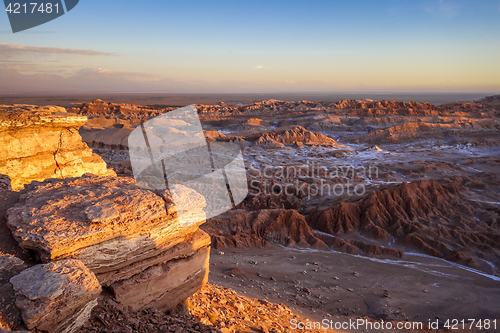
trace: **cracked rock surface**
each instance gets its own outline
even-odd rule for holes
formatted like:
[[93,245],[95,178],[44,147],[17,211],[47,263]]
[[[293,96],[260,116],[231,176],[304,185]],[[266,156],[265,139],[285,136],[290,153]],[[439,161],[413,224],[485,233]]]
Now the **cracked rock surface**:
[[10,176],[12,190],[19,190],[32,181],[42,181],[49,178],[60,178],[80,176],[87,172],[99,175],[114,175],[114,171],[107,169],[106,164],[98,155],[94,154],[82,140],[78,130],[87,121],[87,117],[68,113],[61,107],[42,107],[27,105],[0,106],[0,146],[9,148],[0,150],[0,174]]

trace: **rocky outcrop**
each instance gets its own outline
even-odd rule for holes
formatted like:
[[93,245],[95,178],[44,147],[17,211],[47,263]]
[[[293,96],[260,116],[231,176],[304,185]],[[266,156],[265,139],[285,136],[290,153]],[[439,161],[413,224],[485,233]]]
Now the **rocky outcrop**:
[[27,105],[16,105],[12,106],[0,106],[0,146],[9,148],[0,150],[0,174],[10,176],[12,190],[18,190],[32,181],[42,181],[49,178],[62,178],[80,176],[86,173],[93,173],[99,175],[114,175],[114,171],[106,169],[106,163],[82,142],[78,129],[87,121],[86,117],[68,113],[62,107],[39,107]]
[[292,209],[264,209],[250,212],[234,211],[229,213],[222,217],[210,219],[202,228],[212,236],[212,246],[217,249],[232,248],[266,247],[273,243],[289,247],[295,247],[342,251],[352,254],[377,255],[383,255],[403,257],[403,252],[389,247],[385,248],[375,244],[369,244],[361,241],[344,239],[316,231],[308,225],[304,216]]
[[500,95],[494,95],[492,96],[487,96],[483,98],[476,101],[476,103],[485,105],[489,106],[498,107],[496,108],[500,107]]
[[296,126],[295,128],[263,134],[255,143],[262,145],[269,142],[276,142],[280,144],[288,143],[289,144],[301,142],[307,145],[323,146],[328,147],[345,147],[334,140],[320,133],[314,133],[307,130],[301,126]]
[[241,125],[246,126],[252,127],[255,126],[270,126],[270,123],[264,120],[257,118],[250,118]]
[[21,310],[23,319],[26,326],[29,330],[47,331],[56,333],[63,332],[67,333],[74,332],[84,324],[89,317],[93,307],[97,304],[97,298],[101,291],[101,286],[93,273],[78,260],[63,260],[43,265],[37,265],[27,269],[12,278],[11,282],[16,293],[16,305]]
[[316,237],[313,230],[308,226],[303,216],[294,210],[276,209],[265,209],[258,211],[245,212],[239,211],[235,211],[228,213],[225,217],[209,219],[201,228],[212,236],[212,244],[214,248],[266,247],[271,242],[292,247],[297,246],[299,247],[328,248],[325,244]]
[[204,131],[205,136],[206,140],[211,142],[216,140],[219,139],[226,137],[225,134],[215,130],[210,130],[212,131]]
[[261,137],[256,141],[255,140],[255,144],[267,149],[281,149],[285,148],[285,145],[281,143],[266,135],[265,135]]
[[[94,273],[102,286],[110,287],[117,300],[135,309],[147,306],[156,306],[162,310],[170,308],[189,296],[207,281],[210,238],[197,227],[205,221],[205,199],[192,190],[185,189],[184,202],[179,201],[175,207],[168,193],[154,192],[140,188],[130,180],[88,175],[79,178],[51,179],[39,184],[31,184],[29,190],[20,197],[19,204],[8,210],[8,226],[23,249],[32,250],[45,262],[67,259],[78,259]],[[182,226],[176,214],[182,212],[183,216]],[[191,223],[185,223],[188,216]]]
[[382,143],[401,143],[419,140],[424,140],[430,136],[434,138],[445,139],[455,137],[492,137],[496,138],[500,136],[500,124],[495,120],[472,120],[468,119],[466,122],[459,121],[452,123],[438,123],[416,122],[410,122],[400,125],[393,126],[385,129],[378,130],[364,136],[361,141],[365,142],[381,144]]
[[137,119],[154,117],[164,112],[174,109],[175,108],[160,108],[154,107],[120,103],[113,103],[98,99],[91,102],[81,103],[77,104],[77,106],[68,110],[68,112],[75,113],[91,117],[100,116],[109,116],[118,117],[126,119]]

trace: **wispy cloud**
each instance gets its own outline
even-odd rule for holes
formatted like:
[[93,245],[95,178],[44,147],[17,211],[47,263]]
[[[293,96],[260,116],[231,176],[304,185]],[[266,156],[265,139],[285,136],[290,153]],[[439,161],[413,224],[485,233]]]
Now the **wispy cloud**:
[[158,75],[149,73],[134,72],[122,71],[115,71],[109,70],[102,68],[82,68],[75,73],[73,77],[85,78],[89,79],[93,78],[93,79],[118,80],[122,80],[152,82],[158,81],[162,78]]
[[265,66],[261,65],[258,65],[255,67],[251,69],[258,70],[259,70],[263,68]]
[[427,2],[424,6],[425,11],[432,15],[447,18],[453,17],[458,14],[461,6],[454,1],[448,0],[432,0],[434,1]]
[[0,58],[8,58],[15,55],[22,54],[34,53],[39,54],[41,53],[46,54],[71,54],[91,56],[115,56],[118,54],[105,52],[90,50],[84,50],[72,49],[49,47],[40,47],[10,44],[6,44],[0,43]]

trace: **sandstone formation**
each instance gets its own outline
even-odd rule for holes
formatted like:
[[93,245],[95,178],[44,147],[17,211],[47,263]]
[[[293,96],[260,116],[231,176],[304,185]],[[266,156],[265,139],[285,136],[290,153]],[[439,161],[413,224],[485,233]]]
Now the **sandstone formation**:
[[225,136],[224,134],[218,131],[204,131],[205,137],[207,141],[214,141],[221,138],[224,138]]
[[344,240],[340,238],[316,232],[308,225],[304,216],[294,210],[276,209],[263,209],[259,211],[242,212],[234,211],[222,217],[210,219],[201,228],[212,236],[212,246],[217,249],[232,248],[261,247],[268,247],[270,242],[289,247],[310,248],[326,250],[332,249],[353,254],[378,255],[385,255],[403,257],[402,251],[389,247],[385,248],[375,244],[369,244],[355,240]]
[[464,122],[446,123],[411,122],[400,125],[393,126],[382,130],[375,131],[365,136],[361,141],[368,142],[373,142],[378,144],[385,143],[401,143],[425,139],[430,136],[442,139],[453,137],[492,137],[496,138],[500,136],[500,124],[495,120],[468,120]]
[[84,324],[89,317],[93,307],[97,304],[97,298],[101,291],[101,287],[94,274],[78,260],[61,260],[43,265],[37,265],[27,269],[12,278],[11,282],[16,293],[16,305],[22,312],[22,316],[27,328],[31,330],[47,331],[56,333],[63,332],[67,333],[74,332]]
[[260,247],[267,246],[269,241],[286,246],[291,246],[321,248],[327,248],[327,246],[314,235],[314,231],[308,226],[303,216],[294,210],[270,209],[264,209],[259,211],[245,212],[240,212],[236,211],[232,212],[226,217],[210,219],[202,228],[212,236],[212,246],[217,249],[229,247]]
[[[147,306],[156,306],[161,309],[171,308],[205,284],[208,273],[208,253],[210,238],[197,227],[206,220],[203,210],[205,203],[204,198],[195,192],[187,189],[183,197],[185,201],[174,206],[168,193],[156,193],[140,188],[129,180],[89,175],[80,178],[52,179],[39,184],[31,184],[29,190],[21,196],[19,203],[8,211],[8,225],[22,248],[32,250],[45,262],[67,259],[78,259],[94,273],[102,286],[110,287],[117,300],[135,309]],[[177,212],[191,219],[191,224],[181,226]]]
[[500,95],[494,95],[492,96],[487,96],[483,98],[476,101],[476,103],[484,105],[490,107],[496,107],[496,108],[500,107]]
[[85,142],[92,148],[104,148],[118,150],[124,150],[128,149],[128,136],[134,129],[142,123],[154,117],[176,108],[170,107],[153,107],[140,105],[112,103],[98,99],[88,103],[79,103],[74,107],[69,109],[68,112],[88,117],[89,121],[80,129],[80,134]]
[[285,144],[281,143],[266,135],[261,137],[256,141],[255,140],[255,144],[260,146],[264,148],[271,149],[281,149],[285,148]]
[[158,108],[154,107],[128,104],[111,103],[99,99],[88,103],[80,103],[67,111],[70,112],[91,117],[100,116],[110,116],[129,119],[134,119],[146,117],[148,118],[156,116],[164,112],[174,109],[175,108]]
[[270,125],[269,122],[265,121],[261,119],[255,118],[251,118],[242,124],[245,126],[268,126]]
[[472,204],[460,193],[466,189],[460,183],[454,182],[444,185],[434,180],[425,180],[411,183],[404,183],[399,186],[373,192],[363,198],[351,203],[341,203],[328,210],[316,210],[309,216],[308,221],[313,228],[338,237],[344,237],[358,232],[369,238],[382,241],[396,241],[400,247],[412,251],[416,250],[429,255],[448,259],[472,266],[478,265],[476,257],[494,262],[500,262],[500,253],[496,246],[500,241],[500,228],[496,222],[478,221],[475,217],[477,213],[475,207],[480,208],[482,204]]
[[322,146],[331,147],[344,147],[334,140],[320,133],[314,133],[307,130],[301,126],[296,126],[295,128],[272,132],[263,134],[257,141],[256,144],[261,144],[265,142],[290,143],[295,143],[302,142],[303,144],[310,145]]
[[0,150],[0,174],[6,175],[10,177],[12,189],[17,190],[22,189],[24,185],[34,180],[39,181],[49,178],[61,178],[79,176],[88,172],[100,175],[113,175],[114,171],[106,169],[106,163],[83,143],[78,130],[88,119],[85,117],[67,113],[63,107],[39,107],[27,105],[15,105],[13,106],[0,106],[0,146],[9,148]]

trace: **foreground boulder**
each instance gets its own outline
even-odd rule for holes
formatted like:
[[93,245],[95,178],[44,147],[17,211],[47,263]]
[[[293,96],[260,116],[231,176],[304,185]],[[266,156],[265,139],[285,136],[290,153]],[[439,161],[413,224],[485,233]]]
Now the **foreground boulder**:
[[87,117],[67,113],[63,107],[39,107],[28,105],[15,105],[13,106],[0,106],[0,146],[9,148],[0,150],[0,174],[6,175],[10,177],[12,189],[17,190],[22,189],[25,184],[29,184],[32,180],[41,181],[50,178],[60,178],[80,176],[88,172],[100,175],[114,175],[113,171],[107,169],[105,162],[82,142],[78,129],[87,121]]
[[95,275],[78,260],[63,260],[43,265],[37,265],[23,271],[11,279],[16,295],[16,305],[21,310],[24,323],[28,329],[33,330],[45,331],[56,333],[63,332],[67,333],[75,331],[87,321],[101,291],[101,287]]
[[[210,237],[197,227],[205,221],[205,199],[193,190],[185,188],[185,195],[181,196],[185,202],[178,202],[175,207],[168,193],[151,191],[139,187],[130,180],[88,175],[78,178],[52,179],[39,184],[30,184],[30,190],[21,196],[19,204],[9,210],[7,224],[21,247],[27,250],[32,250],[45,262],[67,259],[78,259],[94,273],[102,286],[110,287],[117,300],[134,309],[139,309],[148,306],[156,306],[162,310],[174,307],[201,287],[207,281]],[[182,212],[185,219],[190,216],[190,224],[181,224],[176,214]]]

